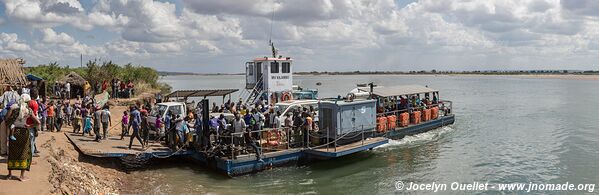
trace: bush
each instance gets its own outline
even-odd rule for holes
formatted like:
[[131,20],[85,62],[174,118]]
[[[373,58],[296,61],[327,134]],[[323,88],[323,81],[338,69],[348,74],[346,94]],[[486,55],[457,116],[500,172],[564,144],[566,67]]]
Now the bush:
[[[146,90],[154,89],[166,93],[170,92],[171,87],[164,83],[158,83],[159,76],[158,72],[153,68],[141,66],[136,66],[129,63],[123,66],[116,64],[111,61],[106,61],[100,62],[97,60],[91,60],[87,62],[85,67],[71,68],[69,66],[61,67],[58,63],[54,62],[44,65],[40,65],[33,67],[27,67],[25,70],[26,72],[40,77],[44,79],[48,82],[47,86],[51,86],[65,75],[72,71],[73,71],[85,78],[92,86],[93,90],[99,90],[103,81],[105,80],[109,82],[113,79],[118,79],[125,82],[132,81],[135,83],[138,93],[136,94],[140,94]],[[145,89],[137,88],[142,86]]]

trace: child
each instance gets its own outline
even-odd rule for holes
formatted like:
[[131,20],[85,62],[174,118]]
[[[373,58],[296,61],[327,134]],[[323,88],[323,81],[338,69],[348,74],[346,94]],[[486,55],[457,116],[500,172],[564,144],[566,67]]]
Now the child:
[[85,116],[83,130],[82,136],[83,135],[84,137],[85,133],[88,133],[90,136],[91,134],[90,130],[92,129],[92,120],[90,115],[89,114]]
[[72,121],[73,129],[73,133],[79,133],[79,132],[81,129],[80,120],[81,122],[81,112],[77,106],[74,111],[74,113]]
[[159,137],[164,134],[164,129],[161,127],[163,127],[161,118],[160,117],[156,117],[155,122],[155,129],[157,130],[156,134],[157,132],[157,137]]
[[129,115],[128,111],[125,110],[123,113],[123,115],[121,121],[122,132],[121,136],[121,140],[125,139],[124,138],[124,136],[129,134],[128,129],[129,119]]
[[[12,114],[13,115],[11,119],[10,117],[12,116],[7,116],[9,110],[13,109],[18,110],[12,105],[16,105],[17,104],[13,101],[10,101],[2,111],[3,120],[5,120],[7,125],[8,124],[14,123],[14,121],[18,115]],[[9,128],[9,139],[12,141],[16,141],[16,137],[14,136],[14,132],[15,132],[14,128]]]

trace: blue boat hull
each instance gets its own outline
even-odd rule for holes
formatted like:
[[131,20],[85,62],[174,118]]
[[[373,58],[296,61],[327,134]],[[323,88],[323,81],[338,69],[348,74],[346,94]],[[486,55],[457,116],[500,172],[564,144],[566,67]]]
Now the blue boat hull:
[[[277,167],[291,165],[297,165],[303,163],[307,163],[315,160],[319,160],[319,158],[314,158],[314,151],[306,149],[294,149],[290,150],[264,154],[262,161],[258,161],[254,156],[246,156],[233,160],[225,158],[208,158],[203,152],[195,152],[191,156],[192,158],[229,176],[236,176],[253,173],[272,168],[273,167]],[[449,125],[454,123],[455,119],[454,115],[450,115],[416,125],[387,132],[383,134],[375,134],[374,137],[386,137],[392,139],[400,139],[406,136],[422,133],[444,126]],[[373,147],[362,147],[357,151],[352,151],[352,153],[370,149]],[[333,158],[337,156],[330,156]]]

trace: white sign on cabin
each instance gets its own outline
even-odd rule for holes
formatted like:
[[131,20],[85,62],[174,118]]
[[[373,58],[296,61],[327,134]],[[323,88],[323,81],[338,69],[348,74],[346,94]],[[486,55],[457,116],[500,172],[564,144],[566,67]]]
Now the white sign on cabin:
[[266,91],[270,93],[277,92],[281,92],[292,91],[292,83],[293,79],[292,70],[292,59],[288,58],[257,58],[252,62],[246,63],[246,88],[250,89],[254,88],[257,83],[262,79],[263,87],[263,91]]

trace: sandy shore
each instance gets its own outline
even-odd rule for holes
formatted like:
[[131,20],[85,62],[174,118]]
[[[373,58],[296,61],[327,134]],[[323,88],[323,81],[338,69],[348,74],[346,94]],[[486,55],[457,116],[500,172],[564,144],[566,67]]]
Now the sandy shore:
[[599,75],[513,75],[517,77],[530,78],[534,78],[551,79],[555,79],[574,80],[599,80]]
[[[34,157],[31,170],[25,174],[31,180],[23,182],[13,179],[6,179],[7,172],[6,165],[6,157],[0,157],[0,195],[5,194],[117,194],[129,191],[135,191],[135,187],[126,183],[126,181],[132,181],[131,176],[120,169],[120,163],[114,159],[99,159],[82,155],[78,152],[64,134],[64,132],[72,132],[72,127],[64,125],[62,129],[63,132],[41,132],[37,139],[37,147],[41,149],[40,157]],[[121,129],[119,123],[122,113],[127,108],[124,106],[115,106],[111,108],[113,128],[108,131],[112,135],[120,135]],[[18,175],[21,171],[13,171],[13,175]]]

